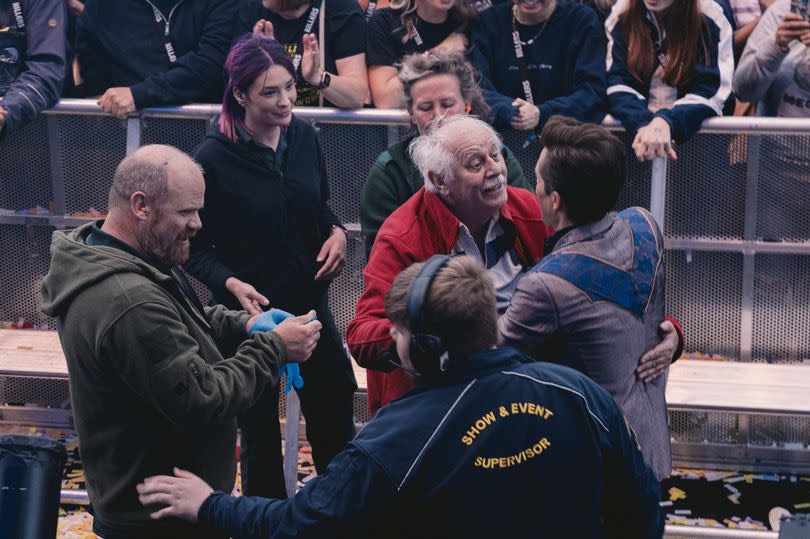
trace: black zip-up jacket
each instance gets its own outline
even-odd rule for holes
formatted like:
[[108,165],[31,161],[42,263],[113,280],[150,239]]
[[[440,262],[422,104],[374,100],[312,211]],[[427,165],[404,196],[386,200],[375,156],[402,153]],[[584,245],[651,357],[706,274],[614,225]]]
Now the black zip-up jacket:
[[[7,48],[22,49],[17,51],[23,64],[19,72],[8,85],[4,84],[0,74],[0,95],[5,94],[0,101],[0,106],[7,111],[3,128],[0,132],[0,140],[23,125],[33,120],[39,112],[50,107],[57,102],[62,86],[65,70],[66,28],[66,9],[64,0],[0,0],[0,29],[9,27],[0,38],[0,52]],[[16,44],[12,38],[12,34],[22,35]],[[7,52],[3,55],[7,57],[12,53]],[[15,9],[19,9],[20,13],[15,13]]]
[[328,206],[329,188],[321,147],[313,127],[307,122],[294,116],[286,133],[286,162],[283,173],[268,166],[254,143],[234,142],[220,133],[216,122],[193,157],[203,166],[206,184],[205,207],[201,214],[203,228],[192,241],[192,255],[185,267],[212,290],[217,301],[232,305],[235,299],[224,287],[225,281],[232,276],[249,283],[266,296],[273,306],[297,313],[316,307],[325,294],[328,282],[313,280],[321,265],[315,260],[332,225],[340,225],[339,219]]
[[224,85],[223,67],[233,36],[237,0],[153,0],[89,0],[78,22],[76,50],[85,84],[83,94],[98,95],[112,87],[130,87],[137,108],[199,102],[221,102]]

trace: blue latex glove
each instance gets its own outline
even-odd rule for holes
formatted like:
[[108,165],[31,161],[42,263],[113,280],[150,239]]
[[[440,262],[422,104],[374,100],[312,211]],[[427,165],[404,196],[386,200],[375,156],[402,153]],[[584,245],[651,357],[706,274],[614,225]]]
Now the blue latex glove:
[[[280,322],[295,315],[280,309],[272,308],[260,315],[248,331],[249,335],[255,331],[272,331]],[[286,381],[284,391],[287,394],[294,386],[297,390],[303,387],[304,381],[300,373],[300,366],[296,363],[285,363],[279,370],[279,375],[286,374]],[[311,321],[317,319],[313,317]]]

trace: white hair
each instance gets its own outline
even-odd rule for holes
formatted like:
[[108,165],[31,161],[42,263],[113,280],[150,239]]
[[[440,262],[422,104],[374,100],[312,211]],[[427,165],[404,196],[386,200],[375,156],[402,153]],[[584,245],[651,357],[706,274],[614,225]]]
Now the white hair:
[[409,153],[424,182],[425,190],[435,193],[436,187],[430,178],[430,172],[442,178],[448,183],[452,183],[454,179],[453,170],[458,158],[448,149],[449,143],[470,132],[476,127],[484,129],[488,134],[490,139],[500,148],[502,143],[499,135],[490,125],[479,119],[468,115],[460,114],[447,117],[442,117],[431,123],[426,134],[417,137],[409,146]]

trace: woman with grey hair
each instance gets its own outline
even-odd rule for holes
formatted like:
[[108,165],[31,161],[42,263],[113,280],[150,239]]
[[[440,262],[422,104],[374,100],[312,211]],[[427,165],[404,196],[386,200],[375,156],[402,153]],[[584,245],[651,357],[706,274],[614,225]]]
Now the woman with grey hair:
[[[489,113],[489,108],[482,96],[478,83],[478,74],[460,52],[444,53],[434,51],[423,54],[414,54],[405,58],[399,73],[399,80],[403,89],[406,106],[417,132],[395,144],[381,154],[370,170],[361,199],[360,214],[361,226],[365,240],[366,256],[369,256],[378,230],[386,218],[420,189],[424,183],[408,152],[408,147],[415,137],[426,132],[429,126],[436,118],[461,114],[472,114],[487,120]],[[516,158],[510,150],[504,146],[501,151],[507,167],[507,181],[509,185],[531,189]]]

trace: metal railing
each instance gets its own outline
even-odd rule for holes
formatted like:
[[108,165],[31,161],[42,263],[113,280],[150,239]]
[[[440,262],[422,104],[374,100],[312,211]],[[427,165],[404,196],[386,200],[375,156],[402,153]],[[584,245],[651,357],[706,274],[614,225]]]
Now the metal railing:
[[[763,254],[810,255],[810,243],[792,242],[765,242],[757,239],[755,215],[746,211],[744,231],[740,239],[714,239],[689,236],[667,235],[665,242],[668,250],[741,254],[743,259],[740,329],[740,360],[751,360],[752,352],[754,277],[754,256]],[[750,209],[756,205],[760,144],[762,137],[773,135],[793,135],[810,137],[810,121],[801,119],[728,117],[711,119],[704,122],[700,135],[745,135],[745,147],[748,160],[746,178],[746,208]],[[409,116],[405,111],[372,109],[344,110],[329,108],[295,108],[296,115],[302,119],[325,124],[365,125],[388,126],[388,144],[400,139],[401,129],[409,125]],[[130,153],[141,145],[145,119],[206,120],[219,113],[220,107],[214,104],[195,104],[182,106],[145,109],[123,121],[126,126],[126,153]],[[59,227],[76,225],[88,219],[65,215],[64,179],[58,157],[52,157],[51,172],[53,178],[56,215],[48,217],[26,216],[3,216],[2,222],[14,224],[34,224],[45,218],[51,226]],[[58,131],[59,116],[108,116],[93,100],[64,99],[45,113],[48,126],[48,144],[52,151],[59,144]],[[668,525],[665,533],[665,537],[764,539],[777,538],[777,533],[735,529],[676,526]],[[662,158],[653,163],[649,174],[650,188],[649,207],[662,229],[667,208],[667,178],[671,164]],[[72,492],[63,491],[63,503],[87,503],[86,491]],[[607,117],[602,125],[621,133],[621,125],[614,119]],[[359,231],[358,223],[348,223],[350,230]]]

